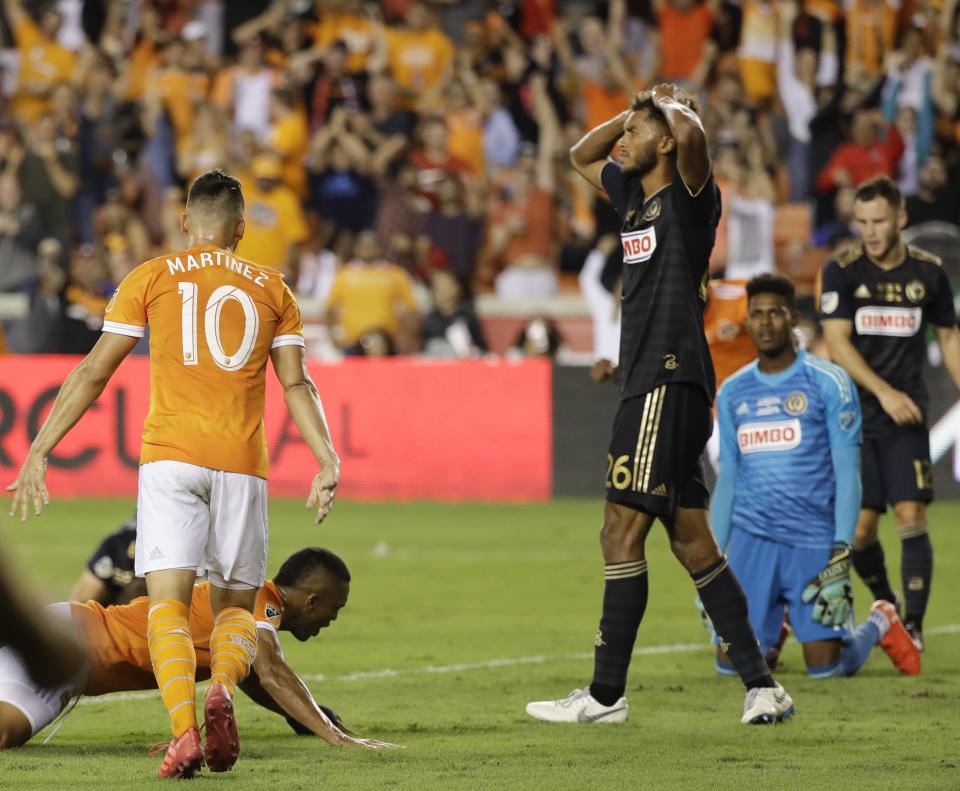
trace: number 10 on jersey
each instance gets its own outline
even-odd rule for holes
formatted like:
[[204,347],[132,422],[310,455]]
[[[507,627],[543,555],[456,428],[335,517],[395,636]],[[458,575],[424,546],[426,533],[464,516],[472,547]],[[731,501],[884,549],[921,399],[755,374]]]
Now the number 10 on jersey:
[[[238,371],[249,361],[257,340],[260,319],[254,300],[245,291],[233,286],[223,285],[214,290],[207,302],[204,314],[204,333],[207,346],[214,363],[224,371]],[[184,365],[191,366],[198,364],[198,303],[199,285],[192,282],[182,281],[177,285],[182,301],[181,313],[182,325],[182,360]],[[238,348],[230,355],[224,350],[220,328],[222,309],[232,300],[239,304],[244,314],[244,332]]]

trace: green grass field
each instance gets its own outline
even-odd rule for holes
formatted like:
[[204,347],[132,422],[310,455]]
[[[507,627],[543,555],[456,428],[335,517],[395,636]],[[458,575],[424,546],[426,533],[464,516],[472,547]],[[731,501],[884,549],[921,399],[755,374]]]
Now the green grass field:
[[[901,678],[878,648],[856,678],[814,682],[805,677],[797,643],[788,643],[779,677],[796,700],[798,715],[782,726],[759,728],[739,725],[744,690],[738,681],[714,677],[708,640],[693,607],[693,587],[671,555],[662,531],[655,531],[649,546],[651,596],[628,686],[632,720],[624,726],[553,726],[528,720],[523,709],[529,699],[560,696],[588,682],[603,581],[596,538],[601,501],[564,500],[532,506],[338,503],[327,525],[314,527],[299,503],[278,501],[271,506],[271,573],[294,548],[319,543],[344,555],[354,575],[352,598],[338,621],[309,644],[283,638],[288,662],[306,677],[317,699],[333,707],[360,734],[402,743],[407,749],[393,752],[333,750],[317,739],[294,736],[284,721],[239,697],[242,757],[233,772],[194,780],[204,789],[552,789],[649,788],[774,789],[960,789],[960,533],[960,504],[939,503],[931,510],[937,565],[922,676]],[[21,750],[0,755],[0,789],[135,788],[151,783],[160,759],[146,756],[147,746],[168,736],[165,713],[155,692],[135,696],[83,700],[49,745],[37,740]],[[50,599],[63,598],[100,536],[126,519],[132,503],[119,500],[55,502],[39,522],[6,525],[1,539]],[[883,524],[889,561],[899,564],[892,525]],[[870,599],[858,587],[858,615],[865,616]]]

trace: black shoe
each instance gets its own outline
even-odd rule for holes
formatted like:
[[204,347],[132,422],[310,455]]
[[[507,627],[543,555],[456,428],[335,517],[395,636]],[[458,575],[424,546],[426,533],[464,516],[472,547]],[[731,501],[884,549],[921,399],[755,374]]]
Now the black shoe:
[[904,622],[905,628],[919,652],[924,652],[924,647],[922,629],[913,622]]

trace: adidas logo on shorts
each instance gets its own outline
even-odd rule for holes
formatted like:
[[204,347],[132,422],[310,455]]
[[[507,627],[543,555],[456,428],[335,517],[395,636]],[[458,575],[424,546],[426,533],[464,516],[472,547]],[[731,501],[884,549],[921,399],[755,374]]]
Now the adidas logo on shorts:
[[651,491],[651,495],[655,496],[664,497],[668,497],[668,491],[667,487],[665,483],[661,483]]

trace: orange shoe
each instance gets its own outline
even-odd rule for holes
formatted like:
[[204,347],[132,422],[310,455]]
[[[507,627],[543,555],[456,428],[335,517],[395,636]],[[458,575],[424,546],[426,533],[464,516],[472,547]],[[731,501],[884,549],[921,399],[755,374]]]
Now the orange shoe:
[[204,708],[206,732],[204,750],[207,765],[211,772],[224,772],[230,770],[236,762],[240,753],[238,732],[231,697],[221,682],[212,683],[206,694]]
[[[166,746],[166,754],[157,774],[157,778],[184,779],[190,779],[200,770],[203,764],[203,752],[200,744],[199,731],[195,728],[190,728],[177,738],[171,740]],[[151,756],[159,753],[165,745],[162,744],[150,751]]]
[[889,624],[888,633],[880,640],[880,645],[903,675],[918,675],[921,671],[921,660],[920,653],[900,619],[894,604],[883,600],[876,600],[870,609],[884,614]]

